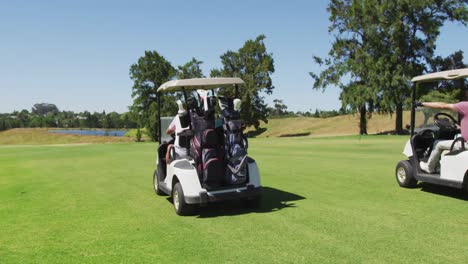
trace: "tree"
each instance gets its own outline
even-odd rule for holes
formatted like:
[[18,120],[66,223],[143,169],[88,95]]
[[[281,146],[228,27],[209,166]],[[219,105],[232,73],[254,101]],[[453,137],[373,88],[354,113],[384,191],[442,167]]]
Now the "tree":
[[[451,101],[460,101],[464,100],[464,93],[463,89],[459,89],[460,87],[464,88],[464,79],[461,79],[453,81],[448,81],[432,83],[428,83],[420,86],[420,90],[418,90],[418,94],[423,95],[434,90],[434,89],[443,93],[450,94],[452,95],[448,95],[454,99]],[[463,51],[459,50],[448,56],[444,58],[438,55],[429,62],[430,71],[433,72],[444,71],[448,70],[459,69],[468,67],[463,61],[464,60]]]
[[377,74],[376,83],[382,90],[382,108],[389,113],[395,111],[396,115],[395,131],[399,134],[403,132],[403,125],[402,116],[404,105],[411,93],[411,77],[422,74],[427,71],[427,63],[434,55],[436,41],[440,33],[440,29],[446,21],[459,21],[465,26],[468,18],[468,11],[466,7],[467,0],[453,0],[443,1],[437,0],[415,1],[405,0],[391,1],[383,1],[381,21],[379,22],[381,30],[379,35],[383,45],[378,46],[381,50],[380,56],[376,61],[374,69]]
[[[130,77],[134,83],[132,90],[133,105],[131,106],[131,110],[135,112],[140,117],[139,124],[146,127],[150,137],[154,141],[158,139],[157,100],[157,90],[159,86],[168,81],[174,76],[175,70],[171,64],[165,58],[155,51],[145,51],[145,55],[139,58],[136,64],[131,65],[130,70]],[[161,96],[161,115],[176,112],[177,108],[175,100],[171,100],[170,96]]]
[[280,116],[284,114],[287,114],[287,107],[283,102],[283,100],[275,99],[273,100],[274,106],[273,114]]
[[32,108],[32,112],[33,114],[45,116],[46,115],[49,113],[57,114],[59,111],[56,105],[55,104],[45,103],[36,103]]
[[193,59],[182,66],[178,66],[177,73],[177,78],[180,79],[198,78],[202,78],[206,77],[203,74],[201,67],[202,61],[199,61],[194,58],[191,58]]
[[[223,67],[220,69],[213,69],[210,75],[214,77],[239,77],[243,79],[246,84],[239,87],[239,96],[242,101],[241,117],[245,122],[247,126],[254,126],[257,130],[261,121],[268,122],[267,118],[268,114],[267,106],[261,93],[272,94],[274,87],[271,79],[271,75],[274,71],[274,61],[271,53],[267,52],[264,42],[265,36],[260,34],[255,40],[247,40],[243,46],[237,52],[229,51],[220,56]],[[230,96],[235,96],[234,91],[226,89],[221,93]]]
[[[333,34],[335,39],[329,52],[329,57],[324,59],[318,57],[314,57],[315,63],[327,66],[321,73],[317,74],[311,72],[310,74],[314,81],[313,89],[324,89],[329,86],[339,86],[342,90],[340,96],[343,109],[349,108],[360,113],[360,123],[359,121],[360,134],[367,134],[367,111],[372,112],[375,107],[374,101],[377,101],[377,92],[371,82],[371,65],[375,57],[378,56],[379,49],[373,48],[379,44],[376,38],[378,31],[379,10],[377,7],[377,2],[373,0],[361,1],[346,1],[332,0],[327,9],[330,14],[330,23],[329,32]],[[348,83],[343,83],[343,79],[347,79]]]
[[365,93],[357,91],[365,97],[359,101],[368,101],[367,107],[372,106],[382,112],[391,113],[396,112],[395,132],[403,133],[402,122],[402,115],[405,103],[410,95],[411,77],[422,74],[426,69],[426,63],[434,56],[435,44],[440,28],[447,20],[460,21],[466,26],[467,17],[466,0],[451,0],[447,1],[433,0],[420,1],[400,0],[332,0],[328,7],[332,24],[328,30],[334,34],[335,40],[329,54],[330,58],[324,61],[328,68],[318,75],[311,74],[315,80],[314,87],[324,87],[331,84],[337,84],[343,76],[351,75],[351,82],[363,83],[370,91]]

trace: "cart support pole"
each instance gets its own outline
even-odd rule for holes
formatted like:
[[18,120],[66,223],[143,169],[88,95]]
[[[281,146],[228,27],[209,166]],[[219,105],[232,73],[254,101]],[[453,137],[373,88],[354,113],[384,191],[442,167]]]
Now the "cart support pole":
[[416,100],[416,91],[419,86],[417,82],[416,84],[413,84],[412,98],[411,115],[411,138],[414,134],[415,122],[415,116],[416,106],[415,108]]
[[158,138],[159,146],[161,143],[162,136],[161,131],[161,111],[160,98],[160,94],[156,94],[157,96],[158,114],[157,112],[158,124]]

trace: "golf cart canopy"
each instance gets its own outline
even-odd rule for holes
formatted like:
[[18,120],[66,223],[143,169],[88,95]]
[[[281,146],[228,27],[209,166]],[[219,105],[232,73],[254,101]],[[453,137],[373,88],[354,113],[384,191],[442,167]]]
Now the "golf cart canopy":
[[415,82],[428,82],[442,80],[450,80],[463,78],[467,78],[468,76],[468,68],[463,68],[465,69],[460,69],[444,71],[432,73],[415,77],[410,81]]
[[189,79],[175,80],[169,81],[161,85],[157,90],[158,93],[165,92],[170,92],[179,91],[183,88],[187,91],[201,89],[208,89],[208,90],[216,88],[244,84],[243,80],[239,78],[195,78],[193,79]]

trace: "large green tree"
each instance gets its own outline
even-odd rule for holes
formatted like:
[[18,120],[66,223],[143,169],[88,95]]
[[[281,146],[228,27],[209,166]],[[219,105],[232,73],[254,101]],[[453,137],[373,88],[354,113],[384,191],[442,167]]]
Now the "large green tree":
[[202,71],[201,67],[202,61],[198,61],[197,59],[193,58],[192,59],[192,60],[181,66],[178,66],[176,75],[178,79],[198,78],[202,78],[205,77]]
[[60,111],[59,110],[55,104],[45,103],[36,103],[32,108],[32,113],[37,115],[41,115],[44,116],[50,113],[55,114],[56,114]]
[[[131,109],[139,118],[140,126],[146,127],[152,140],[157,140],[158,136],[157,103],[157,88],[162,84],[170,80],[175,75],[176,71],[169,61],[168,61],[156,51],[145,51],[144,56],[140,57],[137,62],[130,67],[130,77],[134,83],[132,89],[132,96],[134,100]],[[160,98],[161,102],[161,115],[172,113],[172,114],[176,111],[177,107],[175,100],[171,99],[171,96],[165,95]]]
[[[332,84],[339,84],[343,77],[352,76],[349,85],[356,83],[361,84],[359,90],[354,86],[349,90],[350,96],[342,96],[346,99],[355,96],[363,97],[358,100],[353,100],[361,104],[365,101],[367,106],[376,108],[381,112],[396,113],[395,131],[402,134],[402,114],[405,103],[410,94],[410,77],[424,73],[427,69],[427,62],[434,56],[435,44],[440,32],[440,27],[448,20],[461,21],[465,26],[467,19],[466,0],[451,0],[447,1],[435,0],[414,1],[406,0],[332,0],[328,7],[331,24],[329,30],[335,38],[327,59],[323,60],[328,68],[318,74],[311,74],[315,81],[313,87],[325,87]],[[348,83],[341,86],[347,87]],[[361,88],[369,91],[364,92]],[[323,62],[316,59],[316,62]]]
[[374,64],[374,84],[381,88],[382,101],[381,108],[388,112],[395,112],[396,116],[395,131],[399,134],[403,132],[403,122],[402,118],[404,106],[410,96],[411,88],[410,78],[430,71],[427,64],[433,58],[436,47],[436,41],[440,33],[440,29],[446,21],[458,21],[465,25],[468,20],[467,0],[426,0],[422,1],[400,0],[392,1],[388,0],[381,3],[382,16],[379,25],[380,30],[378,35],[381,40],[378,47],[382,51]]
[[[268,113],[267,106],[261,93],[272,94],[274,87],[271,78],[271,74],[274,73],[274,61],[271,53],[268,53],[264,42],[265,36],[260,35],[253,40],[247,40],[243,46],[237,51],[228,51],[220,56],[223,67],[220,69],[213,69],[210,76],[217,77],[240,77],[245,81],[245,85],[241,86],[239,96],[242,101],[242,105],[241,116],[247,126],[253,126],[258,129],[261,120],[267,122]],[[223,92],[230,96],[234,96],[234,91],[225,89]]]
[[342,108],[350,110],[354,112],[358,112],[360,116],[359,127],[360,134],[367,134],[367,124],[368,112],[372,112],[376,106],[377,96],[377,92],[371,82],[371,70],[369,66],[381,50],[375,49],[379,40],[375,38],[378,33],[378,27],[379,13],[378,2],[373,0],[361,1],[339,1],[333,0],[329,5],[327,10],[329,11],[331,25],[328,31],[336,38],[333,42],[327,58],[314,57],[315,63],[327,67],[319,73],[310,73],[314,81],[313,89],[324,89],[329,86],[337,86],[341,88],[340,98],[342,102]]

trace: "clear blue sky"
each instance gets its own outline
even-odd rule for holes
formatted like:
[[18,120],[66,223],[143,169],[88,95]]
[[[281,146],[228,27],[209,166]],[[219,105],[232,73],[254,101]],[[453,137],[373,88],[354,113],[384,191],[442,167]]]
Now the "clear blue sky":
[[[132,104],[131,91],[132,82],[128,76],[129,67],[147,50],[157,50],[175,66],[183,64],[193,57],[203,61],[204,74],[208,75],[211,68],[220,67],[219,56],[228,50],[237,50],[247,40],[264,33],[267,37],[266,42],[268,51],[274,54],[276,71],[273,75],[274,93],[265,99],[270,104],[274,98],[283,99],[290,110],[339,109],[338,88],[330,88],[324,93],[312,90],[312,81],[308,72],[318,70],[312,59],[313,55],[325,56],[330,47],[331,39],[327,31],[329,24],[326,9],[328,1],[270,1],[203,1],[199,0],[181,1],[16,1],[0,0],[0,112],[10,112],[14,110],[30,109],[35,102],[47,102],[56,104],[61,110],[123,112]],[[461,25],[450,23],[443,27],[438,43],[437,54],[444,56],[462,48],[467,58],[468,30]]]

